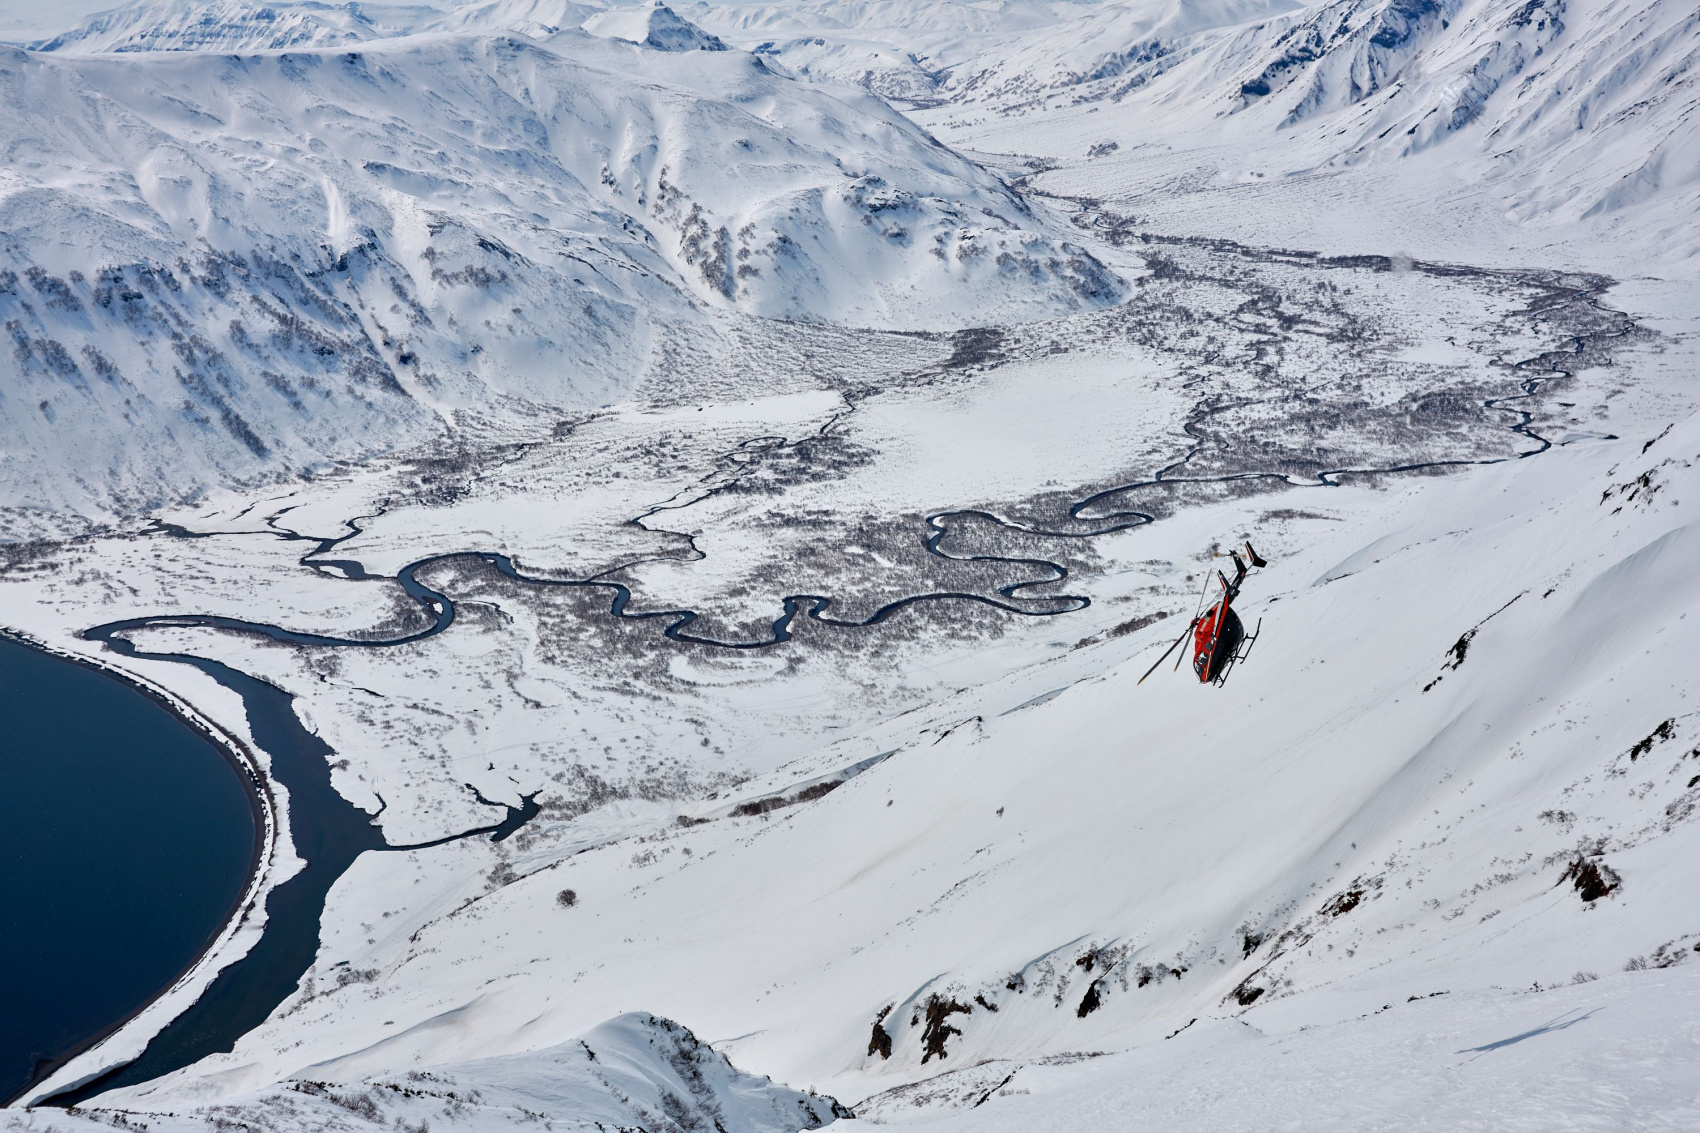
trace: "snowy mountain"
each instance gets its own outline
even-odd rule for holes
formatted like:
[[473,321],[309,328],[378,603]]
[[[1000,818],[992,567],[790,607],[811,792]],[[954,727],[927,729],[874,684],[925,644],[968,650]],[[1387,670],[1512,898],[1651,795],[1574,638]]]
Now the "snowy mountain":
[[1094,6],[1072,0],[998,0],[994,3],[966,3],[959,0],[916,4],[901,0],[820,0],[783,4],[712,3],[700,0],[686,9],[689,16],[737,44],[814,79],[863,87],[887,98],[911,102],[933,100],[952,66],[1013,40],[1018,35],[1077,17]]
[[968,103],[993,102],[1002,108],[1023,105],[1050,92],[1099,95],[1107,88],[1121,93],[1144,84],[1152,73],[1160,73],[1217,38],[1222,30],[1262,20],[1300,7],[1291,0],[1125,0],[1097,6],[1074,18],[989,50],[953,69],[948,91]]
[[364,6],[351,3],[336,6],[311,0],[264,6],[241,0],[218,0],[205,4],[186,4],[168,0],[135,0],[128,4],[91,16],[70,31],[29,44],[32,50],[89,52],[212,51],[228,52],[335,47],[402,32],[418,21],[438,15],[428,6],[378,8],[376,17]]
[[[1081,248],[1060,238],[998,179],[941,146],[873,97],[801,83],[740,52],[657,50],[565,30],[546,40],[437,33],[371,42],[362,52],[303,50],[242,56],[199,51],[11,52],[1,81],[15,113],[0,130],[7,146],[30,157],[4,171],[5,286],[0,296],[21,382],[0,420],[12,505],[50,509],[90,500],[130,508],[173,494],[185,466],[195,484],[286,472],[424,441],[457,412],[606,404],[645,376],[671,383],[667,351],[712,347],[728,314],[903,328],[1033,316],[1115,303],[1123,285]],[[85,451],[114,434],[128,438],[107,465],[43,466],[37,453]]]
[[[43,1059],[5,1130],[572,1129],[776,1133],[854,1120],[972,1132],[1693,1128],[1700,971],[1700,711],[1694,699],[1700,358],[1700,15],[1676,0],[829,0],[352,4],[137,1],[26,47],[0,48],[0,358],[0,630],[121,675],[198,725],[264,790],[266,834],[245,906],[178,980],[110,1033]],[[1218,687],[1187,673],[1193,618],[1242,545],[1266,555],[1237,601],[1256,646]],[[332,868],[320,835],[333,811],[366,839]],[[295,941],[287,973],[264,944]]]
[[[953,69],[946,93],[964,108],[981,108],[1011,119],[1009,139],[1021,134],[1013,119],[1046,119],[1048,138],[1188,151],[1205,170],[1226,161],[1288,179],[1363,166],[1386,167],[1411,159],[1442,193],[1462,177],[1519,223],[1562,224],[1583,221],[1600,231],[1628,228],[1625,234],[1678,259],[1700,250],[1691,219],[1700,203],[1700,113],[1700,19],[1689,5],[1661,0],[1609,5],[1501,0],[1340,0],[1281,13],[1287,5],[1119,6],[1073,21]],[[1103,111],[1089,124],[1079,115]]]
[[602,37],[620,39],[659,51],[690,51],[695,50],[724,51],[728,48],[719,39],[679,16],[659,0],[647,6],[636,8],[614,8],[592,15],[581,24],[583,30]]
[[510,1056],[414,1068],[399,1073],[352,1080],[328,1067],[244,1096],[149,1115],[149,1127],[172,1133],[261,1123],[262,1129],[286,1114],[291,1128],[348,1128],[347,1122],[412,1129],[438,1122],[475,1130],[510,1129],[517,1122],[585,1133],[610,1129],[738,1130],[742,1133],[796,1133],[828,1125],[849,1112],[832,1099],[793,1090],[741,1071],[679,1024],[645,1014],[628,1012],[555,1046]]
[[422,20],[416,30],[436,30],[460,32],[512,32],[535,38],[546,38],[582,25],[584,21],[603,10],[604,6],[598,3],[585,4],[570,0],[471,0],[465,4],[447,6],[444,11]]

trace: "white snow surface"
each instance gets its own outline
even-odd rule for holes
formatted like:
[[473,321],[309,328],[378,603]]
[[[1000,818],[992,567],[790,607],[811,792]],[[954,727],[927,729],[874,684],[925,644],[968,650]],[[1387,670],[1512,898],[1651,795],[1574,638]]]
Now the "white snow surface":
[[[3,56],[0,304],[13,366],[0,388],[1,594],[8,625],[86,655],[78,630],[115,617],[210,612],[382,640],[423,616],[392,587],[300,558],[321,537],[377,576],[432,555],[499,550],[535,578],[620,581],[637,611],[696,610],[688,631],[747,642],[769,631],[783,595],[830,595],[830,614],[856,619],[903,595],[956,590],[1038,606],[1065,589],[1093,605],[1046,618],[926,601],[861,630],[797,619],[782,646],[733,651],[666,640],[658,623],[610,618],[607,593],[512,582],[464,554],[423,571],[458,607],[449,632],[399,648],[297,649],[180,625],[134,633],[138,645],[215,657],[293,692],[300,717],[339,753],[333,781],[402,844],[488,820],[464,786],[499,800],[538,790],[545,812],[512,839],[362,857],[330,893],[316,961],[295,993],[232,1050],[74,1113],[8,1110],[4,1128],[487,1128],[802,1129],[837,1120],[994,1130],[1694,1129],[1700,983],[1700,722],[1694,630],[1700,460],[1696,389],[1700,18],[1674,0],[1124,0],[836,0],[631,6],[506,0],[435,6],[138,2]],[[1152,663],[1180,630],[1219,549],[1249,536],[1268,557],[1239,608],[1263,636],[1221,689]],[[133,660],[133,671],[245,736],[240,705],[183,666]],[[39,1097],[133,1056],[172,1008],[164,1003],[42,1084]],[[1138,505],[1157,523],[1083,540],[1078,525]],[[1130,484],[1056,537],[1068,501]],[[252,931],[202,961],[190,988],[252,944]],[[975,508],[928,554],[929,515]],[[998,584],[1044,576],[1043,557],[1071,575],[1013,595]],[[1187,493],[1141,488],[1160,467]]]
[[[824,89],[777,73],[743,52],[657,51],[568,29],[541,41],[514,36],[435,33],[371,42],[363,50],[30,52],[6,49],[4,144],[15,157],[0,174],[0,305],[17,372],[0,414],[6,504],[23,509],[140,508],[211,485],[281,475],[424,442],[462,411],[523,416],[613,402],[644,377],[665,385],[686,379],[677,354],[716,347],[727,318],[746,316],[910,329],[1033,317],[1115,303],[1123,283],[992,175],[941,146],[878,100],[861,92]],[[104,462],[84,458],[115,434],[127,438]]]
[[[1269,218],[1275,196],[1295,212],[1292,238],[1305,247],[1385,226],[1380,210],[1408,213],[1417,229],[1440,216],[1462,228],[1460,251],[1483,240],[1482,218],[1534,230],[1559,247],[1582,240],[1641,249],[1672,269],[1700,254],[1700,164],[1700,71],[1700,17],[1689,4],[1667,0],[1603,3],[1586,0],[1337,0],[1260,18],[1253,8],[1223,8],[1219,28],[1196,16],[1145,25],[1136,17],[1103,36],[1093,22],[1114,19],[1103,12],[991,50],[951,71],[949,109],[931,112],[983,148],[1052,157],[1115,153],[1086,176],[1067,174],[1040,182],[1055,191],[1139,200],[1159,185],[1206,208],[1232,232],[1245,217]],[[1368,214],[1360,219],[1299,204],[1338,194],[1342,176],[1362,187],[1347,196]],[[1459,224],[1449,215],[1467,209],[1484,214]]]
[[1690,1070],[1700,1046],[1696,1025],[1700,969],[1651,974],[1617,975],[1542,992],[1432,993],[1409,1002],[1383,1004],[1362,1017],[1286,1033],[1266,1033],[1247,1021],[1200,1020],[1172,1040],[1122,1055],[1016,1066],[996,1063],[940,1077],[931,1096],[920,1089],[861,1107],[871,1119],[900,1123],[936,1108],[957,1113],[931,1127],[944,1133],[1147,1128],[1235,1133],[1287,1128],[1344,1133],[1373,1129],[1444,1131],[1477,1128],[1537,1131],[1596,1129],[1686,1130],[1700,1120]]
[[681,17],[659,0],[654,0],[650,5],[633,8],[613,8],[590,16],[580,26],[591,34],[625,40],[660,51],[727,50],[726,44]]
[[[217,1104],[147,1114],[148,1128],[166,1131],[240,1127],[321,1129],[385,1126],[414,1129],[438,1123],[467,1130],[509,1130],[516,1122],[574,1131],[617,1129],[721,1129],[752,1133],[792,1133],[829,1124],[844,1112],[830,1100],[791,1089],[739,1070],[677,1023],[642,1013],[629,1013],[600,1024],[552,1048],[447,1066],[410,1068],[408,1072],[355,1082],[306,1074],[271,1088]],[[101,1128],[104,1122],[59,1118],[57,1128]],[[41,1127],[27,1117],[6,1121],[10,1128]]]
[[[1637,1025],[1613,1023],[1595,1106],[1649,1128],[1679,1128],[1693,1101],[1679,1086],[1695,1040],[1690,1020],[1656,1041],[1646,1031],[1668,1017],[1636,981],[1689,976],[1700,932],[1685,869],[1700,836],[1700,717],[1691,706],[1690,573],[1700,534],[1681,508],[1700,487],[1700,417],[1658,434],[1588,442],[1410,487],[1388,504],[1373,490],[1340,488],[1338,532],[1279,552],[1244,609],[1267,624],[1253,657],[1222,690],[1170,673],[1136,684],[1169,635],[1167,624],[1090,646],[1069,663],[988,682],[834,744],[814,765],[891,751],[819,800],[745,817],[707,806],[702,824],[661,827],[632,846],[606,831],[645,829],[641,810],[610,815],[564,844],[548,839],[514,861],[498,889],[423,859],[366,857],[338,885],[335,905],[405,910],[380,932],[342,920],[328,927],[318,971],[374,972],[371,980],[305,994],[225,1056],[102,1102],[181,1113],[289,1078],[357,1083],[420,1067],[541,1051],[640,1001],[718,1038],[741,1062],[851,1102],[989,1059],[997,1071],[895,1093],[868,1114],[936,1117],[963,1108],[963,1097],[999,1094],[962,1122],[1019,1123],[1055,1088],[1057,1127],[1116,1128],[1124,1106],[1174,1112],[1176,1095],[1104,1090],[1095,1074],[1170,1059],[1163,1038],[1194,1021],[1212,1066],[1232,1064],[1239,1035],[1265,1035],[1242,1085],[1177,1084],[1229,1105],[1273,1074],[1358,1081],[1417,1041],[1430,1061],[1572,1020],[1580,1042],[1592,1007],[1636,1013]],[[1165,556],[1258,514],[1255,503],[1222,505],[1151,530],[1139,553]],[[1513,1071],[1480,1079],[1450,1112],[1535,1101],[1553,1076]],[[1344,1129],[1361,1113],[1405,1115],[1418,1093],[1365,1090],[1359,1107],[1317,1109]],[[408,912],[410,877],[451,886],[428,907]],[[1585,901],[1575,871],[1592,863],[1610,889]],[[1615,1094],[1647,1059],[1661,1085]],[[1353,1025],[1350,1019],[1409,1011],[1419,1022]],[[1034,1070],[1033,1100],[1002,1090]],[[1547,990],[1601,976],[1598,994]],[[868,1039],[877,1020],[892,1041],[888,1059]],[[821,778],[797,767],[782,795]],[[1119,1050],[1126,1059],[1078,1062],[1083,1053]],[[571,910],[552,900],[562,886],[581,895]],[[1469,1006],[1428,1006],[1440,991]],[[1363,1051],[1342,1071],[1336,1049]],[[732,797],[766,797],[755,782]]]

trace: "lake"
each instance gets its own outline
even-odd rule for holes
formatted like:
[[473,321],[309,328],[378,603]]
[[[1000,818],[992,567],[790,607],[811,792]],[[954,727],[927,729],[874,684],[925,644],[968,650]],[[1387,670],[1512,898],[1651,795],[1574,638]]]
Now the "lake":
[[60,1062],[127,1019],[175,981],[215,938],[247,886],[256,851],[257,813],[245,777],[212,741],[139,689],[103,672],[0,637],[0,1100],[13,1096],[33,1078],[40,1062]]

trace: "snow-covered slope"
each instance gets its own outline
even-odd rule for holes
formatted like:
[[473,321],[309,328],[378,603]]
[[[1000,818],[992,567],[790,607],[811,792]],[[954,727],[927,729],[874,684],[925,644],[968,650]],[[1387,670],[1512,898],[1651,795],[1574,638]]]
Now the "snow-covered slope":
[[[422,441],[454,410],[597,405],[617,399],[647,372],[670,382],[659,352],[713,337],[716,313],[912,328],[1032,316],[1115,303],[1123,285],[1082,249],[1056,237],[1001,181],[943,147],[873,97],[799,83],[741,52],[665,52],[567,30],[547,40],[436,34],[373,42],[362,52],[302,50],[241,56],[186,51],[95,54],[10,52],[0,79],[11,114],[0,127],[0,142],[18,157],[0,174],[0,229],[6,233],[0,307],[20,374],[0,417],[9,505],[51,509],[90,500],[132,508],[200,484],[286,471]],[[123,436],[107,461],[59,460]]]
[[945,0],[917,3],[906,0],[804,0],[794,3],[715,3],[699,0],[683,11],[693,19],[737,44],[817,80],[863,87],[887,98],[914,102],[934,99],[950,67],[1012,41],[1015,36],[1077,17],[1094,6],[1072,0],[1002,0],[980,3]]
[[912,35],[939,33],[1005,33],[1045,26],[1075,16],[1095,6],[1093,0],[806,0],[716,4],[709,0],[698,0],[683,11],[692,19],[712,20],[715,26],[760,33],[846,29],[904,31]]
[[[1011,117],[1008,128],[972,131],[977,145],[1048,154],[1145,147],[1192,158],[1184,173],[1193,192],[1229,170],[1296,183],[1351,168],[1388,169],[1391,179],[1425,178],[1438,198],[1462,183],[1518,223],[1584,224],[1677,260],[1700,250],[1693,219],[1700,196],[1700,13],[1678,0],[1538,0],[1335,0],[1277,15],[1281,7],[1181,5],[1147,21],[1133,18],[1138,9],[1109,9],[997,49],[954,70],[945,94],[957,100],[956,120],[970,110]],[[1161,164],[1174,177],[1180,157],[1166,157]]]
[[[519,1124],[586,1133],[614,1129],[673,1131],[726,1130],[741,1133],[790,1133],[819,1128],[849,1114],[833,1099],[789,1089],[740,1070],[681,1025],[646,1014],[628,1012],[555,1046],[516,1055],[445,1065],[415,1066],[392,1074],[352,1080],[318,1068],[270,1088],[217,1103],[148,1113],[148,1128],[173,1133],[219,1128],[341,1129],[364,1128],[430,1129],[435,1124],[478,1131],[508,1130]],[[7,1128],[106,1128],[100,1119],[81,1119],[39,1112],[40,1124],[22,1116],[3,1121]]]
[[[107,1102],[172,1108],[292,1075],[361,1080],[396,1068],[547,1048],[637,1000],[724,1037],[740,1061],[850,1100],[990,1059],[1005,1064],[972,1091],[984,1098],[1011,1072],[1076,1053],[1150,1047],[1194,1020],[1241,1019],[1268,1033],[1333,1023],[1432,995],[1547,988],[1612,972],[1691,964],[1700,936],[1686,868],[1700,844],[1700,718],[1691,707],[1690,577],[1700,533],[1683,509],[1700,486],[1700,418],[1655,435],[1574,445],[1412,487],[1391,504],[1371,488],[1314,488],[1202,509],[1153,528],[1136,546],[1161,588],[1182,591],[1209,535],[1255,527],[1274,564],[1253,582],[1243,610],[1265,624],[1252,659],[1220,690],[1171,673],[1136,683],[1173,632],[1165,623],[1094,641],[1008,681],[989,682],[832,744],[808,765],[886,755],[826,794],[780,788],[790,806],[738,806],[740,794],[692,807],[636,842],[545,844],[512,859],[496,884],[468,865],[463,900],[427,862],[368,857],[339,883],[340,901],[370,911],[428,881],[440,891],[424,918],[328,927],[317,970],[376,972],[357,992],[308,990],[229,1054]],[[1282,516],[1340,530],[1294,542]],[[553,895],[565,886],[579,901],[563,912]]]
[[858,1107],[857,1115],[894,1125],[932,1119],[937,1133],[1079,1133],[1084,1130],[1160,1129],[1168,1133],[1266,1133],[1269,1129],[1302,1128],[1308,1133],[1362,1133],[1373,1128],[1413,1133],[1454,1133],[1462,1129],[1557,1131],[1608,1129],[1686,1133],[1700,1121],[1691,1072],[1700,1055],[1700,964],[1671,971],[1616,973],[1558,988],[1455,992],[1381,1005],[1361,1017],[1307,1027],[1303,1032],[1265,1031],[1245,1020],[1202,1019],[1173,1037],[1123,1055],[1020,1065],[997,1063],[965,1070]]
[[751,51],[810,79],[862,87],[888,100],[917,102],[935,98],[942,75],[920,55],[884,43],[842,36],[805,36],[786,39],[765,39],[751,46]]
[[134,0],[127,4],[88,17],[71,30],[29,44],[32,49],[43,51],[113,52],[168,51],[247,51],[334,47],[406,31],[419,21],[435,18],[437,10],[425,5],[336,5],[307,0],[261,5],[245,0],[217,0],[189,5],[178,0]]
[[419,30],[495,32],[514,32],[534,38],[545,38],[581,25],[605,7],[599,3],[579,3],[574,0],[471,0],[463,4],[447,6],[447,10],[421,24]]
[[1299,7],[1295,0],[1122,0],[1100,5],[1075,18],[997,46],[954,69],[946,90],[966,103],[994,102],[1002,108],[1025,104],[1050,92],[1068,91],[1074,97],[1082,90],[1096,93],[1107,83],[1123,90],[1141,83],[1139,76],[1170,65],[1213,40],[1207,33],[1259,21]]
[[[814,1128],[851,1100],[869,1123],[941,1119],[964,1131],[1453,1128],[1469,1123],[1689,1129],[1700,955],[1700,713],[1693,688],[1700,419],[1692,414],[1693,296],[1677,284],[1538,267],[1643,272],[1695,248],[1695,14],[1667,0],[1410,0],[930,3],[896,0],[632,7],[493,0],[437,11],[276,5],[275,15],[152,2],[45,49],[1,55],[0,311],[14,372],[0,390],[0,467],[12,507],[147,506],[215,484],[329,473],[282,489],[252,485],[76,541],[0,547],[7,624],[154,680],[243,737],[243,705],[186,665],[108,655],[78,633],[95,621],[154,616],[138,647],[217,658],[289,691],[302,722],[336,751],[332,783],[379,818],[397,852],[368,853],[335,882],[302,980],[233,1050],[96,1101],[155,1128],[501,1128],[522,1120],[667,1130]],[[1241,603],[1263,636],[1223,689],[1147,667],[1174,638],[1218,547],[1249,535],[1270,558]],[[132,1056],[198,986],[192,982],[39,1088],[66,1088]],[[438,839],[488,818],[486,798],[536,801],[539,813],[505,841]],[[1080,237],[916,122],[1074,207]],[[1552,231],[1536,267],[1513,272],[1483,217]],[[195,614],[261,620],[311,635],[292,643],[195,624]],[[637,1008],[682,1021],[740,1062],[810,1093],[743,1076],[687,1032]],[[422,607],[386,579],[412,562],[444,601]],[[1464,252],[1403,253],[1391,216]],[[2,1121],[43,1133],[94,1117],[8,1113]],[[1137,507],[1158,522],[1083,537]],[[304,562],[303,547],[339,536],[336,561]],[[309,38],[265,48],[268,19]],[[911,99],[910,118],[854,86]]]

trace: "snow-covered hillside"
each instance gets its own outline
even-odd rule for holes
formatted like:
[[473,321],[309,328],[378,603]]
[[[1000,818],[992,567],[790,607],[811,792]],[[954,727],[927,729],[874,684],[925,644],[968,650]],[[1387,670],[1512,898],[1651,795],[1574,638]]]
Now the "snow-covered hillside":
[[[46,510],[94,503],[133,510],[209,483],[283,474],[425,441],[458,412],[525,413],[610,403],[644,377],[664,385],[682,380],[672,356],[715,348],[727,315],[919,329],[1114,304],[1123,284],[991,175],[947,150],[871,96],[799,83],[741,52],[660,50],[565,30],[545,40],[435,33],[371,43],[364,51],[53,53],[11,51],[1,77],[10,114],[0,136],[18,158],[0,176],[0,228],[6,233],[0,304],[19,374],[1,416],[7,505]],[[113,435],[126,439],[105,461],[43,462],[43,454],[99,451]]]
[[[1098,172],[1127,192],[1129,172],[1143,193],[1158,185],[1197,192],[1251,182],[1260,194],[1299,197],[1347,170],[1366,170],[1365,204],[1415,183],[1429,199],[1463,197],[1484,213],[1544,230],[1548,240],[1580,237],[1652,249],[1666,263],[1700,253],[1693,217],[1700,208],[1700,18],[1689,4],[1665,0],[1612,4],[1558,0],[1338,0],[1290,11],[1247,5],[1112,8],[989,52],[953,70],[945,94],[955,101],[937,120],[956,123],[980,147],[1059,157],[1117,154]],[[1229,216],[1267,209],[1219,201],[1216,210]],[[1053,187],[1077,195],[1082,181],[1064,176]],[[985,114],[1008,120],[1002,127],[986,125]]]
[[[818,1128],[849,1114],[833,1099],[793,1090],[741,1071],[676,1022],[632,1012],[600,1024],[556,1046],[520,1054],[442,1066],[415,1067],[366,1080],[304,1075],[267,1089],[211,1105],[148,1113],[149,1128],[174,1133],[215,1128],[345,1129],[352,1127],[430,1128],[433,1123],[477,1131],[511,1129],[516,1122],[572,1131],[639,1129],[663,1131],[725,1130],[743,1133],[789,1133]],[[59,1117],[60,1128],[105,1127],[98,1119],[88,1122]],[[10,1128],[30,1128],[25,1118]]]
[[886,98],[911,102],[934,101],[951,67],[1012,40],[1015,36],[1075,18],[1095,5],[1077,0],[996,0],[992,2],[881,0],[810,0],[798,3],[716,3],[699,0],[683,10],[692,18],[734,42],[802,74],[821,81],[864,87]]
[[[0,56],[0,327],[0,629],[127,675],[243,750],[277,819],[248,907],[178,982],[108,1037],[43,1061],[25,1097],[92,1107],[4,1111],[0,1129],[493,1129],[796,1130],[847,1120],[998,1131],[1693,1128],[1700,986],[1700,711],[1691,616],[1699,618],[1700,360],[1700,16],[1676,0],[645,0],[438,0],[393,4],[140,0]],[[1191,680],[1183,654],[1141,682],[1244,539],[1267,556],[1237,607],[1261,636],[1222,688]],[[322,904],[267,900],[329,860],[312,834],[331,805],[368,837],[323,876]],[[276,696],[269,709],[193,658],[215,660]],[[288,972],[259,963],[285,931],[302,943]]]
[[[1547,989],[1608,977],[1592,1006],[1634,999],[1650,968],[1695,971],[1700,935],[1685,870],[1700,835],[1700,728],[1691,701],[1690,576],[1700,536],[1682,508],[1700,485],[1700,417],[1621,441],[1580,440],[1542,456],[1414,485],[1389,503],[1374,487],[1307,488],[1197,510],[1130,538],[1156,584],[1178,597],[1209,561],[1189,554],[1215,532],[1249,530],[1276,562],[1255,578],[1246,608],[1266,635],[1225,689],[1168,672],[1137,682],[1173,631],[1165,622],[1103,638],[832,743],[789,770],[666,817],[619,804],[522,847],[490,883],[483,854],[367,857],[339,884],[340,903],[401,918],[329,925],[313,982],[234,1053],[102,1102],[182,1112],[279,1079],[372,1082],[406,1068],[552,1049],[595,1022],[642,1002],[723,1040],[740,1062],[865,1106],[873,1118],[936,1117],[985,1101],[984,1121],[1087,1051],[1161,1059],[1165,1036],[1196,1027],[1209,1048],[1271,1034],[1305,1061],[1304,1027],[1334,1036],[1347,1021],[1387,1011],[1429,1019],[1431,996],[1459,997],[1446,1025],[1488,1044],[1581,1003]],[[1627,1109],[1652,1128],[1676,1127],[1682,1094],[1665,1086]],[[1692,1032],[1662,1037],[1661,1075],[1694,1050]],[[805,790],[836,764],[849,770],[830,790]],[[1539,1077],[1513,1077],[1502,1090],[1534,1089]],[[1454,1050],[1427,1048],[1425,1068]]]
[[263,7],[244,0],[215,0],[211,3],[189,5],[165,0],[134,0],[127,4],[91,16],[69,31],[28,44],[33,50],[44,51],[135,52],[162,51],[248,51],[326,47],[351,44],[410,28],[417,20],[437,14],[428,6],[404,7],[375,19],[360,6],[305,2]]
[[660,51],[723,51],[728,49],[719,39],[679,16],[659,0],[646,7],[609,9],[590,16],[579,26],[594,35],[624,40]]

